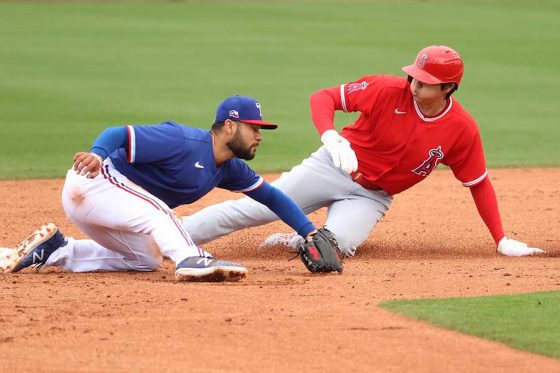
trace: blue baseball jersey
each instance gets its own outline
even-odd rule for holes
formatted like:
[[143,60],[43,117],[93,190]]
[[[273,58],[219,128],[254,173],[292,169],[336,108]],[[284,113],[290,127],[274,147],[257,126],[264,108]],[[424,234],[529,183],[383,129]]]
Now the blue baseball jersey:
[[214,158],[212,138],[210,131],[193,128],[170,121],[157,125],[144,125],[126,126],[128,133],[128,144],[112,152],[109,156],[116,169],[129,179],[166,203],[169,207],[174,208],[180,205],[192,203],[205,195],[215,187],[221,188],[237,192],[247,192],[257,189],[263,184],[264,180],[244,162],[237,158],[233,158],[217,166]]

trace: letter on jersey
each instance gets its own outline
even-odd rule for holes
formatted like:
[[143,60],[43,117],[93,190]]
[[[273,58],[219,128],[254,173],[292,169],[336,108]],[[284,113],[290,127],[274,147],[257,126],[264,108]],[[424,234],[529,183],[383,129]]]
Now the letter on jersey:
[[444,155],[441,149],[441,145],[434,149],[429,150],[429,157],[420,166],[413,170],[413,172],[421,176],[428,176],[437,166],[439,162],[443,157]]

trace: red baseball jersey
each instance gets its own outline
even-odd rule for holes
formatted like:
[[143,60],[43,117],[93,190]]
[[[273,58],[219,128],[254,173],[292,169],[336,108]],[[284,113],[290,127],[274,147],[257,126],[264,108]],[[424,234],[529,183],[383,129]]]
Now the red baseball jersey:
[[402,192],[423,180],[441,163],[450,167],[456,178],[468,187],[478,184],[487,176],[487,172],[479,130],[475,121],[457,101],[451,98],[443,111],[435,117],[427,117],[423,115],[414,101],[407,79],[388,75],[372,75],[340,86],[341,110],[348,112],[357,112],[361,113],[355,122],[342,130],[341,135],[349,140],[359,162],[359,172],[367,181],[380,187],[392,195]]

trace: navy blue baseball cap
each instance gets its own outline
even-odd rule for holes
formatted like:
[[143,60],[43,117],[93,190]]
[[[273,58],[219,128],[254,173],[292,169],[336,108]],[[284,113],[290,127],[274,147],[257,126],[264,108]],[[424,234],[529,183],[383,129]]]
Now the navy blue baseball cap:
[[233,96],[226,99],[218,106],[214,123],[219,123],[224,122],[228,119],[234,121],[258,125],[263,129],[275,129],[279,126],[276,124],[262,120],[261,107],[260,103],[251,97],[243,96]]

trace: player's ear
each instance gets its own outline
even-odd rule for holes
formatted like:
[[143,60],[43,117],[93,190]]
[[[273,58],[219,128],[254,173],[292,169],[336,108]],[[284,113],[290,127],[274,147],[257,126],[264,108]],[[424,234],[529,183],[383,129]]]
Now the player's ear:
[[446,94],[448,93],[454,88],[455,88],[456,83],[442,83],[441,86],[442,92],[443,90]]
[[227,119],[224,124],[224,129],[226,133],[226,134],[231,135],[234,133],[235,133],[237,126],[237,122]]

